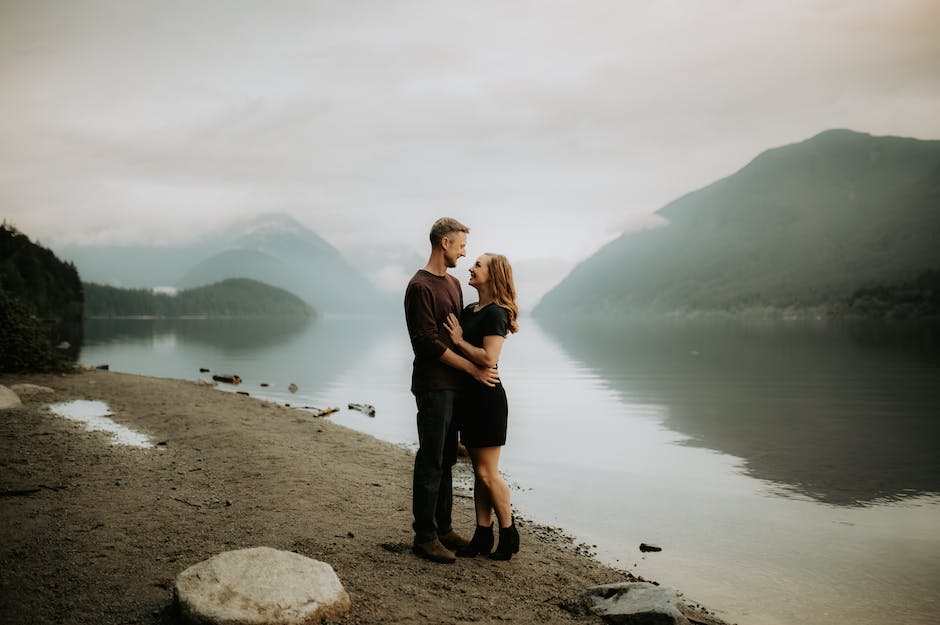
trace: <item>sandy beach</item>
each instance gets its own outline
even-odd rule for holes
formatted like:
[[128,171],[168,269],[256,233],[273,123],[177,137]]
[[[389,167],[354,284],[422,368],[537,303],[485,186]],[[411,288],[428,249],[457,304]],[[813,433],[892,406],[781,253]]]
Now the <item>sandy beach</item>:
[[[293,551],[331,564],[352,598],[352,609],[341,624],[510,622],[526,624],[603,622],[587,611],[581,593],[587,586],[633,579],[629,572],[612,569],[592,559],[557,530],[532,523],[518,510],[523,551],[507,563],[478,558],[462,559],[452,566],[421,561],[411,553],[410,504],[412,452],[296,410],[185,381],[151,378],[104,371],[88,371],[75,374],[0,376],[0,384],[30,383],[51,387],[56,393],[24,397],[24,406],[0,414],[0,563],[0,621],[7,623],[178,623],[173,606],[173,580],[187,567],[225,550],[264,546]],[[108,437],[51,413],[48,405],[77,399],[106,401],[113,420],[149,436],[157,446],[147,449],[112,444]],[[468,535],[473,529],[471,493],[459,489],[454,514],[457,527]],[[696,606],[688,608],[693,622],[721,625],[721,621]]]

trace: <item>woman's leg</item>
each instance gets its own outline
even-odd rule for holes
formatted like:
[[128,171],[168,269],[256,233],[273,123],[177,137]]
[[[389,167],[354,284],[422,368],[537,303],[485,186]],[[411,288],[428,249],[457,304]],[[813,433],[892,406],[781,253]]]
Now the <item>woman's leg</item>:
[[[509,527],[512,523],[509,487],[500,475],[498,466],[501,446],[470,448],[469,452],[473,463],[475,475],[475,505],[478,525],[489,525],[491,521],[491,510],[495,512],[501,528]],[[478,499],[476,493],[485,491],[486,498],[483,502]]]

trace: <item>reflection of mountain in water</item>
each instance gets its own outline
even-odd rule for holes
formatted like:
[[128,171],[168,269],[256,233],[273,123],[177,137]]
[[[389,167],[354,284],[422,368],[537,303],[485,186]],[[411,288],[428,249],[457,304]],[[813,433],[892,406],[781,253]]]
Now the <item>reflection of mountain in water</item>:
[[543,326],[572,356],[594,370],[626,401],[664,404],[669,414],[664,425],[689,437],[688,444],[712,449],[744,459],[746,473],[818,500],[837,505],[856,505],[940,492],[940,457],[935,448],[940,436],[940,391],[936,383],[940,361],[940,335],[936,327],[907,332],[882,326],[826,327],[652,322],[602,326],[543,322]]
[[[314,319],[242,319],[208,320],[167,319],[151,320],[103,319],[86,320],[85,347],[124,356],[130,350],[139,356],[128,358],[120,370],[148,375],[167,375],[184,378],[193,376],[199,367],[237,366],[237,372],[246,382],[273,381],[297,381],[308,394],[320,390],[355,363],[384,330],[382,322],[357,318],[320,318]],[[165,349],[155,346],[171,343],[177,356],[166,361],[185,370],[160,372],[157,362]]]
[[84,340],[86,345],[122,342],[150,342],[166,336],[173,336],[190,343],[203,343],[216,348],[227,350],[253,349],[275,346],[293,339],[315,321],[305,318],[287,318],[276,320],[254,319],[86,319]]

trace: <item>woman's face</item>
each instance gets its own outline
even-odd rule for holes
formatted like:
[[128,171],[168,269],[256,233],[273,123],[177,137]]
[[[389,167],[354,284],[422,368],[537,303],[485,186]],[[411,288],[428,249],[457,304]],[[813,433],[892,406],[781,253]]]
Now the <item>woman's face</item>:
[[469,285],[479,290],[480,286],[487,284],[489,280],[489,273],[488,269],[489,261],[489,256],[483,255],[476,259],[474,264],[469,271],[470,274]]

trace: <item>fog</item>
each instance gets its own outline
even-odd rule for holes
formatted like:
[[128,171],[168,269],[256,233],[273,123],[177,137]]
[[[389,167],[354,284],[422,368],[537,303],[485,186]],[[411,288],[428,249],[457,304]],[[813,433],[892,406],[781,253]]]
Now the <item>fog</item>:
[[732,173],[765,149],[798,141],[832,127],[929,139],[940,137],[940,77],[935,59],[940,58],[940,5],[931,0],[758,2],[714,1],[543,3],[512,1],[461,3],[419,2],[224,2],[88,1],[41,3],[14,0],[0,3],[0,216],[52,248],[69,244],[177,244],[198,239],[241,219],[272,212],[289,214],[342,251],[382,289],[395,292],[427,255],[427,230],[435,217],[451,214],[472,227],[470,257],[488,250],[506,254],[516,265],[520,289],[530,304],[581,260],[624,231],[655,226],[654,211],[677,197]]

